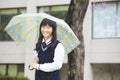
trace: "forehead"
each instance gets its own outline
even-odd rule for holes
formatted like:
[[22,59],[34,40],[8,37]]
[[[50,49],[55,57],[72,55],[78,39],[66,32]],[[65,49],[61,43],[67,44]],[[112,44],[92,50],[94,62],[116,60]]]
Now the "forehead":
[[40,26],[43,27],[51,27],[51,28],[53,27],[48,24]]

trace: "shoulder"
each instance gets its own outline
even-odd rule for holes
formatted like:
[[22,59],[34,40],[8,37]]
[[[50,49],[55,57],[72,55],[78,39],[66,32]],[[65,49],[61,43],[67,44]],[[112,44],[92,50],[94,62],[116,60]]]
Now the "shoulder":
[[65,53],[65,51],[64,47],[62,43],[58,43],[55,49],[55,55],[57,55],[63,57]]
[[63,45],[58,39],[57,42],[57,46],[63,46]]
[[62,43],[60,42],[59,42],[56,47],[56,49],[64,49],[64,47]]
[[60,42],[56,45],[58,46],[62,46],[64,45]]

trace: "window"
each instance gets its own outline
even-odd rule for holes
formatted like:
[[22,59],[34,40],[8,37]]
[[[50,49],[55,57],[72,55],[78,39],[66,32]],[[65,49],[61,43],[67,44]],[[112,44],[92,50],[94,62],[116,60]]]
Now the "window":
[[93,19],[92,23],[93,29],[92,34],[92,38],[120,38],[120,2],[96,2],[92,4],[93,15],[92,18]]
[[22,76],[23,78],[24,74],[24,64],[0,64],[0,75],[4,75],[15,76],[20,76],[18,77]]
[[6,75],[6,65],[0,65],[0,75]]
[[0,9],[0,41],[11,41],[12,39],[4,30],[8,23],[12,17],[18,14],[26,13],[26,12],[25,8],[20,8],[22,9]]
[[66,5],[61,5],[63,6],[50,6],[40,7],[38,8],[38,12],[45,12],[50,14],[56,17],[61,19],[65,19],[65,18],[67,14],[68,8],[70,6]]

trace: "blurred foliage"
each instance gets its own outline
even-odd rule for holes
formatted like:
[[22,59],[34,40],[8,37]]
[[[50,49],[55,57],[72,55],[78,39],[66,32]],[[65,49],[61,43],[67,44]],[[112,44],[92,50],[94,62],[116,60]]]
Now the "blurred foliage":
[[9,76],[6,76],[0,75],[0,80],[30,80],[26,77],[17,77],[13,76],[15,77],[11,76],[13,77]]

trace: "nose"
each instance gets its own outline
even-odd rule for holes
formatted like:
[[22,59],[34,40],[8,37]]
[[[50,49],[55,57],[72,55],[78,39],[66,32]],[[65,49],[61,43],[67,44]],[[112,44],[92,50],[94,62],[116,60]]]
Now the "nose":
[[46,27],[44,27],[44,31],[48,31],[48,28]]

